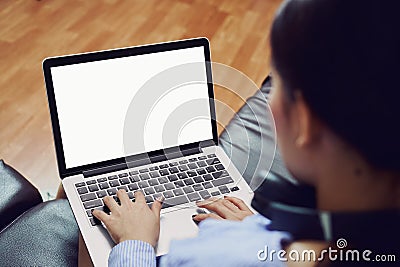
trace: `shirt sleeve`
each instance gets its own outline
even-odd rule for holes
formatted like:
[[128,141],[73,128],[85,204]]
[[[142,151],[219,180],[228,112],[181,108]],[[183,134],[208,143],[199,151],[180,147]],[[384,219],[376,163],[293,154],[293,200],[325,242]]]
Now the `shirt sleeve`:
[[137,240],[129,240],[122,242],[114,247],[109,255],[108,264],[111,267],[133,266],[134,267],[156,267],[156,258],[154,248],[149,244],[143,241]]

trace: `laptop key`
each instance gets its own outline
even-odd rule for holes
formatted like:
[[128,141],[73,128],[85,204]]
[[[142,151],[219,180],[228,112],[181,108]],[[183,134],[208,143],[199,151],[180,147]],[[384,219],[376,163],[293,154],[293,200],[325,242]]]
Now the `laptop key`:
[[92,226],[101,225],[101,221],[94,217],[90,218],[89,220]]
[[204,190],[199,192],[200,196],[204,199],[207,199],[211,197],[211,196],[207,190]]
[[219,171],[212,173],[212,175],[215,179],[216,178],[227,176],[229,175],[227,171],[225,170],[221,170],[223,171]]
[[175,196],[179,196],[184,194],[183,190],[180,188],[176,189],[174,189],[173,192],[175,195]]
[[195,184],[194,186],[193,184],[193,188],[196,192],[197,191],[203,190],[203,188],[201,184]]
[[91,185],[96,183],[96,180],[91,180],[86,182],[87,185]]
[[106,182],[102,183],[100,183],[99,186],[99,188],[103,190],[104,189],[105,189],[109,188],[109,184]]
[[231,177],[227,176],[228,177],[219,178],[221,179],[213,180],[212,182],[215,187],[231,183],[233,182],[233,179]]
[[207,173],[205,170],[206,169],[197,169],[197,173],[200,175],[203,175]]
[[170,165],[168,166],[175,167],[173,166],[178,166],[178,162],[172,162],[168,164]]
[[159,178],[158,179],[159,183],[161,184],[169,182],[168,178],[166,177],[161,177]]
[[85,182],[78,182],[80,183],[76,183],[75,186],[76,188],[80,187],[85,186]]
[[187,196],[190,202],[192,202],[196,201],[201,200],[201,199],[200,195],[196,192],[188,194],[187,195]]
[[205,156],[201,156],[197,158],[200,160],[204,160],[208,158]]
[[197,172],[195,171],[187,171],[187,175],[190,177],[192,177],[197,176]]
[[143,173],[138,176],[142,179],[140,180],[146,180],[150,179],[150,175],[147,173]]
[[135,193],[131,192],[126,193],[128,194],[129,199],[134,199],[134,194]]
[[203,178],[201,176],[197,176],[192,179],[197,183],[199,183],[204,182]]
[[150,195],[155,193],[155,190],[151,187],[146,188],[144,189],[145,195]]
[[173,168],[169,168],[169,172],[172,174],[178,173],[179,171],[180,170],[176,167],[171,167]]
[[117,187],[117,190],[121,190],[122,189],[126,191],[124,192],[128,192],[128,188],[125,186],[121,186]]
[[122,173],[118,175],[120,177],[118,178],[123,178],[128,176],[128,174],[126,173]]
[[107,195],[106,191],[102,190],[104,191],[100,191],[96,193],[96,194],[98,198],[102,198],[106,196],[107,196]]
[[152,166],[154,167],[150,167],[149,170],[152,171],[159,170],[159,167],[157,166]]
[[208,158],[213,158],[217,156],[214,154],[210,154],[209,153]]
[[134,171],[130,171],[129,174],[132,175],[136,175],[140,173],[136,170],[132,170]]
[[88,188],[90,192],[94,192],[99,190],[99,189],[97,185],[98,184],[91,184],[93,185],[89,185]]
[[91,200],[98,198],[97,197],[95,193],[87,193],[89,194],[81,195],[80,198],[82,202],[83,202]]
[[163,193],[164,197],[167,199],[172,197],[175,195],[171,192],[173,191],[167,191]]
[[184,187],[183,190],[186,194],[188,194],[194,192],[193,188],[189,186],[188,187]]
[[148,185],[147,181],[142,181],[138,183],[138,185],[140,188],[144,188],[149,187],[149,183]]
[[238,189],[240,188],[236,186],[234,187],[233,187],[230,189],[231,191],[232,192],[240,190]]
[[191,158],[190,157],[189,162],[194,162],[198,160],[197,158]]
[[147,168],[142,168],[144,169],[140,169],[139,172],[140,173],[144,173],[149,172],[149,169]]
[[171,175],[169,175],[167,176],[170,182],[177,181],[178,179],[177,175],[175,174]]
[[128,188],[130,191],[134,191],[138,189],[139,188],[137,184],[135,183],[131,184],[130,185],[129,183]]
[[145,196],[146,203],[150,203],[154,202],[153,197],[151,196]]
[[150,177],[153,178],[160,177],[160,176],[159,172],[155,171],[151,172],[150,173]]
[[111,188],[107,190],[108,195],[111,196],[116,195],[117,191],[117,189],[115,188]]
[[160,170],[161,169],[164,169],[169,167],[168,164],[163,164],[159,165]]
[[181,172],[189,170],[189,168],[185,165],[180,165],[182,166],[178,166],[178,168]]
[[165,191],[165,189],[163,185],[156,185],[158,186],[154,186],[155,191],[157,192],[161,192]]
[[[168,169],[163,169],[159,170],[160,175],[163,176],[169,175]],[[161,169],[161,166],[160,167]]]
[[130,182],[129,178],[126,177],[119,180],[121,184],[121,185],[125,185],[130,183]]
[[103,205],[102,201],[99,199],[95,199],[97,200],[88,201],[83,203],[85,209],[90,209],[101,206]]
[[166,183],[168,184],[164,184],[164,185],[166,189],[166,190],[170,190],[175,189],[175,187],[173,183]]
[[203,185],[204,188],[207,189],[211,188],[214,186],[209,182],[204,182]]
[[108,179],[109,180],[113,180],[118,178],[118,176],[116,175],[111,175],[113,176],[109,176]]
[[190,163],[187,165],[189,168],[190,169],[197,169],[198,167],[196,163]]
[[225,186],[222,186],[218,187],[218,188],[222,194],[226,194],[230,192],[230,191],[227,186],[223,185]]
[[88,191],[86,187],[81,187],[77,189],[78,194],[83,194],[88,193]]
[[197,166],[202,167],[206,167],[207,165],[205,161],[200,161],[196,163],[199,165]]
[[189,202],[186,196],[184,195],[183,195],[175,197],[166,199],[163,203],[162,208],[166,208],[175,206],[187,203]]
[[214,167],[213,166],[209,166],[204,169],[206,169],[208,173],[211,173],[216,171]]
[[158,185],[159,183],[157,179],[151,179],[149,180],[148,181],[149,185],[152,186]]
[[207,175],[203,175],[204,180],[207,181],[213,180],[213,178],[211,174],[205,174]]
[[213,191],[215,192],[211,192],[212,197],[213,196],[217,196],[220,195],[220,192],[218,191]]
[[185,183],[182,181],[175,181],[174,183],[177,188],[181,187],[185,187]]
[[162,195],[161,193],[155,193],[154,195],[153,193],[153,198],[156,199],[159,197],[163,196]]
[[139,182],[140,180],[140,179],[138,175],[135,175],[130,177],[131,182]]
[[186,160],[182,160],[178,162],[180,163],[178,164],[185,164],[189,162]]
[[98,184],[99,183],[105,182],[108,180],[106,179],[108,178],[105,177],[97,179]]
[[179,179],[184,179],[188,177],[186,173],[178,173],[177,175]]
[[186,184],[184,185],[190,185],[194,184],[193,180],[190,178],[188,178],[182,181]]
[[215,165],[215,169],[220,170],[224,170],[225,169],[223,165],[221,164],[217,164],[219,165]]
[[212,165],[220,163],[220,160],[217,158],[213,158],[211,159],[207,159],[206,162],[208,165]]
[[118,180],[113,180],[109,182],[109,183],[111,187],[115,187],[120,186],[120,184]]

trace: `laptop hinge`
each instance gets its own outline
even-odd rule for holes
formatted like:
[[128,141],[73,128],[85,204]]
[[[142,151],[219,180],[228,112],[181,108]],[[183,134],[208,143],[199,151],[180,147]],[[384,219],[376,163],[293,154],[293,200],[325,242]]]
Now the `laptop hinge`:
[[175,151],[171,151],[165,154],[152,156],[147,158],[132,160],[132,161],[106,166],[99,168],[86,170],[82,172],[84,177],[89,177],[103,174],[123,170],[129,168],[133,168],[138,167],[149,164],[177,158],[184,156],[187,156],[200,153],[203,151],[200,147],[194,147],[196,148],[191,148],[183,150]]

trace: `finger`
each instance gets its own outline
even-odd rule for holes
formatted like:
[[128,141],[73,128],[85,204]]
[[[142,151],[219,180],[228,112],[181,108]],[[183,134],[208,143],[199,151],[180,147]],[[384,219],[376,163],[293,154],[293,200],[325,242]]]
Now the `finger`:
[[221,200],[217,200],[219,201],[214,201],[207,204],[201,206],[201,207],[217,213],[221,217],[226,219],[232,217],[232,215],[233,211],[223,204]]
[[192,217],[192,219],[198,222],[202,221],[208,218],[212,218],[220,220],[224,219],[222,217],[218,215],[213,213],[208,213],[210,214],[198,214]]
[[229,200],[231,202],[241,210],[244,211],[251,211],[248,207],[243,200],[239,199],[240,198],[226,196],[225,199]]
[[222,199],[221,201],[223,205],[224,205],[233,212],[238,212],[239,210],[240,209],[229,200],[227,199]]
[[105,224],[107,224],[109,217],[109,215],[108,215],[104,212],[100,210],[96,209],[92,211],[92,215],[101,221]]
[[156,218],[160,218],[160,212],[162,207],[162,203],[164,200],[165,199],[161,196],[159,197],[157,197],[155,201],[153,203],[151,207],[152,212],[158,217]]
[[116,212],[118,210],[119,206],[115,200],[111,196],[107,196],[103,198],[103,201],[105,205],[109,208],[110,212]]
[[205,200],[196,202],[196,205],[200,207],[204,207],[203,206],[211,204],[213,202],[215,202],[219,200],[221,198],[212,197],[210,198],[209,198]]
[[135,197],[135,203],[138,204],[146,204],[146,201],[144,195],[141,191],[136,191],[134,195]]
[[117,195],[121,203],[121,205],[127,206],[132,204],[132,203],[129,198],[129,197],[124,189],[121,189],[117,191]]

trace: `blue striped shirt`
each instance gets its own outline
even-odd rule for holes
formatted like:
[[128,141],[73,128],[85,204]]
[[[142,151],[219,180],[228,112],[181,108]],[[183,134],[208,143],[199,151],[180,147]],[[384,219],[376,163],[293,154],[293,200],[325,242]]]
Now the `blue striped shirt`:
[[[269,251],[282,249],[282,242],[290,242],[290,235],[284,232],[272,231],[267,230],[266,227],[271,221],[258,214],[245,218],[242,222],[234,221],[207,219],[199,224],[199,233],[197,237],[183,240],[175,240],[171,242],[168,254],[161,257],[160,266],[216,266],[220,267],[225,266],[265,266],[267,262],[269,266],[285,266],[284,263],[277,259],[262,261],[258,258],[259,251],[264,250],[267,246]],[[109,257],[109,266],[156,266],[156,259],[153,247],[149,244],[142,241],[134,240],[129,240],[116,245],[112,250]]]

